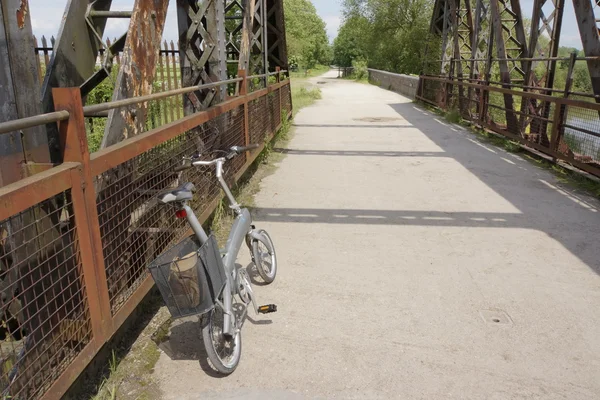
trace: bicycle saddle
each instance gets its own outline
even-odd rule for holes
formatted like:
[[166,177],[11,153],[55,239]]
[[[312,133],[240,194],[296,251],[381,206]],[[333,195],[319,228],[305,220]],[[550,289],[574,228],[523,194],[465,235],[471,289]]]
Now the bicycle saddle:
[[193,183],[186,183],[176,189],[169,191],[163,193],[158,196],[158,202],[162,204],[166,204],[170,203],[191,200],[193,197],[193,192],[195,191],[195,187]]

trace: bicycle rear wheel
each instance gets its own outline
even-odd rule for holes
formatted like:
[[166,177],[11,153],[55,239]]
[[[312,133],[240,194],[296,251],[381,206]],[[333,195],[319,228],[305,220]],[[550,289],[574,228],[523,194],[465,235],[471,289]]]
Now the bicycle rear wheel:
[[204,344],[208,357],[215,369],[220,373],[224,375],[229,375],[234,372],[238,365],[241,357],[242,342],[241,337],[241,331],[234,334],[232,338],[223,334],[223,323],[225,315],[221,307],[217,304],[213,310],[203,317],[202,331]]

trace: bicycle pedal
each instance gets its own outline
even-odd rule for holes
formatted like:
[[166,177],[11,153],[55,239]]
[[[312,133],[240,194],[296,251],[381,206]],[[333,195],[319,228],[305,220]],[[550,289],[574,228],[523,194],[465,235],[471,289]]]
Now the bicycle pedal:
[[261,314],[267,314],[277,312],[277,306],[273,304],[269,305],[266,305],[258,307],[258,312]]

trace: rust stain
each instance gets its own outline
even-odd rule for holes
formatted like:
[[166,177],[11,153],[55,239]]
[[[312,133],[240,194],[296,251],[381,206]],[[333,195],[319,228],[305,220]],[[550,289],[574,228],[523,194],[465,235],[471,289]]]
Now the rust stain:
[[25,25],[29,11],[29,7],[28,0],[21,0],[20,3],[20,7],[17,9],[16,14],[17,22],[19,29],[24,29]]

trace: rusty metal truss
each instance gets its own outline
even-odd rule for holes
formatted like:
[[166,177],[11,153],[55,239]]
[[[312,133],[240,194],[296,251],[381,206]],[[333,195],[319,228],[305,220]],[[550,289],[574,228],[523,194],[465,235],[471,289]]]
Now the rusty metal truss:
[[[426,59],[417,97],[421,100],[448,110],[457,110],[464,119],[525,144],[554,158],[564,160],[586,171],[599,175],[600,167],[600,110],[590,106],[590,102],[600,103],[600,0],[572,0],[583,47],[583,55],[574,52],[570,57],[559,58],[559,47],[566,0],[533,0],[530,31],[526,32],[520,0],[436,0],[430,27],[431,34],[439,39],[430,41],[430,47],[439,46],[440,58],[432,62]],[[591,79],[592,89],[585,94],[574,90],[573,85],[576,64],[587,65]],[[567,70],[560,82],[555,79],[559,66]]]
[[[60,398],[97,352],[130,315],[153,285],[144,266],[186,233],[185,226],[174,224],[154,202],[156,193],[174,185],[179,178],[170,172],[183,155],[254,143],[267,145],[292,111],[290,83],[288,79],[283,0],[177,0],[179,52],[173,42],[161,50],[169,0],[134,0],[130,11],[114,11],[112,0],[67,0],[64,18],[50,49],[44,37],[40,49],[32,31],[28,0],[0,0],[0,283],[0,337],[4,343],[0,357],[0,392],[3,398]],[[203,173],[187,177],[197,186],[197,206],[205,222],[220,201],[220,190],[209,183]],[[107,20],[114,18],[129,19],[129,30],[111,42],[104,39]],[[259,151],[240,158],[228,173],[230,179],[237,180],[259,155]],[[109,78],[115,86],[110,96],[86,105],[99,91],[95,89]]]
[[[520,0],[437,0],[434,7],[430,31],[440,39],[441,58],[437,69],[440,76],[452,79],[465,80],[478,84],[490,85],[492,70],[496,71],[496,84],[507,89],[515,88],[551,96],[554,88],[558,52],[565,5],[565,0],[534,0],[533,5],[530,31],[526,33]],[[530,139],[545,146],[550,144],[546,132],[551,109],[550,103],[532,98],[515,105],[513,95],[503,92],[502,101],[507,129],[512,132],[521,132]],[[600,3],[596,0],[572,0],[582,40],[585,57],[592,80],[593,91],[596,101],[600,102]],[[447,83],[441,87],[440,103],[451,100],[454,90],[458,89],[458,106],[463,113],[468,112],[472,118],[480,118],[480,114],[486,114],[489,103],[485,96],[489,93],[473,87]],[[573,70],[571,65],[567,82],[569,94]],[[471,104],[481,104],[476,108],[471,108]],[[463,90],[469,91],[467,95],[462,94]],[[424,73],[431,74],[432,68]]]
[[[35,71],[35,54],[21,49],[34,48],[28,0],[1,0],[0,16],[5,15],[0,21],[0,55],[3,62],[0,96],[3,103],[16,105],[11,111],[4,110],[1,121],[53,111],[52,89],[59,87],[80,87],[83,100],[106,79],[116,80],[112,101],[153,93],[155,89],[152,84],[157,73],[158,59],[169,0],[135,0],[130,11],[114,11],[113,0],[68,0],[62,24],[57,32],[50,61],[43,78],[38,76],[42,71]],[[199,85],[226,79],[237,74],[240,69],[247,70],[248,76],[287,69],[285,29],[283,14],[283,0],[177,0],[177,9],[181,76],[181,86]],[[61,162],[61,146],[56,123],[45,126],[0,138],[0,186],[44,169],[44,164]],[[147,119],[148,104],[140,104],[93,118],[108,118],[101,147],[107,147],[142,132]],[[184,108],[186,115],[224,101],[229,93],[224,86],[217,90],[198,92],[184,96]],[[129,30],[111,43],[103,39],[107,20],[116,19],[129,19]],[[19,91],[14,90],[14,81],[18,81]]]

